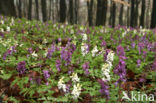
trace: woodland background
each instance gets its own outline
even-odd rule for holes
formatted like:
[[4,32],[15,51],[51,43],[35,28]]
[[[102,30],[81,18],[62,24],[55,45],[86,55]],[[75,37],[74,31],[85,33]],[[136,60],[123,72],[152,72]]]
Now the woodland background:
[[142,26],[144,28],[155,28],[156,26],[156,0],[0,0],[0,14],[3,15],[8,16],[12,16],[20,18],[24,17],[30,20],[34,19],[43,21],[44,22],[51,20],[55,23],[59,22],[63,23],[74,24],[86,25],[93,26],[97,26],[101,25],[106,26],[110,26],[114,27],[118,25],[128,26],[133,27],[138,27]]

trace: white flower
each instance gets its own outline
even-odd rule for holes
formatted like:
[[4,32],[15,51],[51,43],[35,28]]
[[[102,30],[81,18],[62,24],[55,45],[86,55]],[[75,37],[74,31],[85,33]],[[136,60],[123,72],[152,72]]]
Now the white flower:
[[1,24],[4,24],[4,22],[5,21],[1,20]]
[[38,57],[38,56],[35,52],[35,50],[31,55],[34,57]]
[[44,39],[43,42],[45,45],[47,43],[47,39]]
[[3,32],[4,32],[4,29],[2,28],[0,28],[0,31]]
[[18,45],[21,47],[24,45],[22,44]]
[[107,58],[106,62],[113,62],[114,58],[114,52],[112,51],[110,51],[107,56]]
[[82,40],[85,41],[87,40],[87,35],[85,34],[81,35],[83,36]]
[[110,71],[110,70],[112,66],[111,62],[107,63],[106,63],[102,65],[102,76],[104,77],[101,79],[105,81],[106,80],[110,81],[110,73],[109,75]]
[[11,23],[13,26],[14,22],[14,19],[12,17],[11,19]]
[[75,83],[74,86],[74,87],[71,93],[73,95],[73,99],[77,99],[79,96],[81,92],[81,86],[78,82],[77,86]]
[[92,52],[92,56],[95,57],[95,55],[98,51],[97,46],[95,46],[93,50],[90,52]]
[[8,29],[5,31],[10,32],[10,27],[8,25],[6,29]]
[[82,43],[81,48],[82,55],[85,56],[88,52],[87,48],[88,49],[89,48],[87,44]]
[[72,34],[74,34],[74,30],[72,28],[70,32]]
[[126,30],[123,34],[122,32],[122,37],[125,37],[126,33],[127,34]]
[[69,77],[71,77],[73,82],[76,83],[74,82],[79,82],[80,80],[78,77],[77,73],[72,73],[72,76]]
[[64,77],[60,78],[60,79],[58,83],[58,88],[63,90],[65,93],[67,90],[66,84],[65,86],[63,79],[65,78]]

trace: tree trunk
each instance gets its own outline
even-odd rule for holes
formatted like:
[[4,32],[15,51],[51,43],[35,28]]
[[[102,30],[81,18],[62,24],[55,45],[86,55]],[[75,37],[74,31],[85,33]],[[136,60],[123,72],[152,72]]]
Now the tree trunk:
[[49,20],[51,20],[52,8],[52,0],[50,0],[49,13]]
[[19,18],[22,18],[22,7],[21,9],[22,4],[21,0],[19,0],[18,8],[19,14]]
[[106,0],[98,0],[97,3],[97,11],[96,20],[96,24],[97,26],[101,25],[105,25],[106,21],[107,11],[107,5],[108,1]]
[[135,10],[134,12],[135,8],[135,0],[131,0],[131,15],[130,26],[133,27],[134,27],[134,23],[135,15],[134,17],[135,13]]
[[39,20],[39,5],[38,0],[35,0],[36,8],[36,19]]
[[42,8],[42,14],[43,22],[47,21],[47,10],[46,12],[47,6],[46,1],[48,0],[41,0]]
[[123,9],[124,5],[122,4],[120,8],[119,20],[119,24],[122,25],[123,25]]
[[79,13],[78,15],[79,5],[79,0],[75,0],[74,11],[74,23],[77,24],[78,22],[78,17]]
[[144,23],[145,13],[145,8],[146,4],[145,6],[145,0],[142,0],[142,6],[141,13],[140,22],[140,26],[144,27]]
[[153,0],[153,7],[152,11],[151,24],[151,28],[155,28],[156,26],[156,0]]
[[32,18],[32,0],[29,0],[29,4],[28,11],[28,19],[31,20]]
[[115,27],[116,17],[116,6],[115,2],[113,2],[113,5],[112,10],[113,8],[112,12],[113,10],[112,15],[112,27]]
[[89,26],[93,26],[93,5],[94,1],[92,0],[91,1],[87,1],[88,14],[88,16]]
[[6,16],[12,16],[17,17],[15,8],[14,1],[12,0],[1,0],[0,3],[0,13]]
[[66,4],[66,0],[60,0],[60,22],[63,23],[66,21],[66,7],[67,9]]
[[139,13],[138,15],[139,10],[138,12],[139,8],[139,6],[140,0],[135,0],[135,13],[134,18],[135,16],[134,23],[134,27],[137,27],[138,25],[138,17]]
[[73,4],[73,0],[69,0],[69,23],[72,24],[74,23],[74,16],[73,18],[74,14],[73,9],[74,11]]

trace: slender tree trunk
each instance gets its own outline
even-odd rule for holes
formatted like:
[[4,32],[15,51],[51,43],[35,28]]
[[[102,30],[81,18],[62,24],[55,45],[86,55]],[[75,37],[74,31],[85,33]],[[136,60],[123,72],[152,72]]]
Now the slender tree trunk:
[[88,14],[88,16],[89,26],[93,26],[93,5],[94,1],[92,0],[91,1],[87,1]]
[[49,20],[51,20],[52,8],[52,0],[50,0],[49,13]]
[[39,5],[38,0],[35,0],[36,8],[36,19],[39,20]]
[[135,13],[134,15],[135,10],[134,12],[135,8],[135,0],[131,0],[131,15],[130,26],[133,27],[134,27],[134,23],[135,15],[134,17]]
[[66,7],[67,9],[66,4],[66,0],[60,0],[60,22],[63,23],[66,21]]
[[[130,7],[127,7],[127,25],[129,28],[130,24]],[[130,0],[128,0],[129,5],[130,4]]]
[[18,8],[19,14],[19,18],[22,18],[22,4],[21,0],[19,0]]
[[28,11],[28,19],[31,20],[32,18],[32,0],[29,0],[29,4]]
[[14,1],[12,0],[0,0],[0,13],[6,16],[12,16],[17,17],[15,8]]
[[75,0],[74,4],[75,2],[74,9],[74,23],[77,24],[78,22],[78,17],[79,13],[78,15],[79,7],[79,0]]
[[144,27],[144,23],[145,15],[145,9],[146,5],[145,4],[145,0],[142,0],[142,6],[141,13],[140,22],[140,26]]
[[108,1],[106,0],[97,0],[97,11],[96,20],[96,24],[97,26],[101,25],[105,25],[106,21],[107,11],[107,5]]
[[74,14],[74,13],[73,9],[74,11],[73,6],[73,0],[69,0],[69,23],[72,24],[74,23],[74,16],[73,18]]
[[112,10],[113,8],[112,17],[112,27],[115,27],[116,19],[116,5],[113,1],[113,5]]
[[47,12],[46,9],[47,11],[47,6],[46,1],[48,0],[41,0],[42,8],[42,12],[43,22],[47,21]]
[[139,13],[138,9],[139,11],[139,6],[140,0],[136,0],[135,3],[135,13],[134,17],[135,15],[134,23],[134,27],[137,27],[138,25],[138,14],[139,16],[138,11]]
[[120,8],[119,20],[119,24],[122,25],[123,25],[123,9],[124,5],[122,4]]
[[156,28],[156,0],[153,0],[153,6],[152,13],[151,22],[151,26],[149,27],[154,28]]

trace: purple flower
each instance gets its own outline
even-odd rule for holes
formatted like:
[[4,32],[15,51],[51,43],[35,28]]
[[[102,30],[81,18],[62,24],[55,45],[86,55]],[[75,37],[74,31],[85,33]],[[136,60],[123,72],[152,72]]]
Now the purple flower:
[[139,58],[137,61],[137,67],[140,67],[141,64],[141,60]]
[[131,43],[131,47],[134,48],[135,48],[135,43],[133,43],[135,42]]
[[37,84],[40,85],[41,84],[41,80],[40,77],[36,77],[38,78],[35,78]]
[[45,79],[48,79],[50,76],[49,71],[47,70],[43,70],[44,75]]
[[17,64],[17,70],[19,73],[20,74],[24,74],[26,70],[26,62],[24,61],[20,62]]
[[117,66],[115,67],[114,72],[116,74],[120,77],[119,80],[114,84],[117,85],[120,81],[125,82],[126,80],[126,65],[124,59],[126,59],[125,55],[124,48],[120,46],[118,46],[117,49],[117,53],[119,57],[119,62]]
[[59,73],[61,70],[61,62],[58,58],[56,61],[56,67]]
[[66,50],[65,46],[64,48],[63,46],[61,53],[61,59],[65,61],[66,61],[66,65],[65,63],[66,66],[70,64],[72,55],[72,51],[70,50]]
[[109,86],[106,84],[107,83],[102,80],[98,80],[99,84],[100,82],[101,87],[102,88],[98,91],[108,99],[110,98],[109,93]]
[[106,42],[103,40],[101,44],[102,47],[105,47],[106,46]]
[[33,52],[32,48],[28,48],[28,51],[31,55]]
[[3,60],[5,60],[8,55],[12,55],[14,51],[15,52],[16,52],[15,47],[16,49],[16,46],[12,46],[11,49],[9,49],[5,52],[3,56]]
[[120,56],[125,56],[124,48],[120,45],[117,47],[117,55]]
[[89,72],[89,62],[87,62],[83,64],[82,67],[84,70],[86,75],[87,75],[91,74]]
[[139,54],[141,54],[141,51],[144,47],[145,46],[144,43],[139,43],[138,46]]
[[56,50],[55,45],[56,44],[52,44],[50,49],[49,47],[48,50],[47,57],[50,59],[52,56],[53,52],[55,52],[55,48]]

